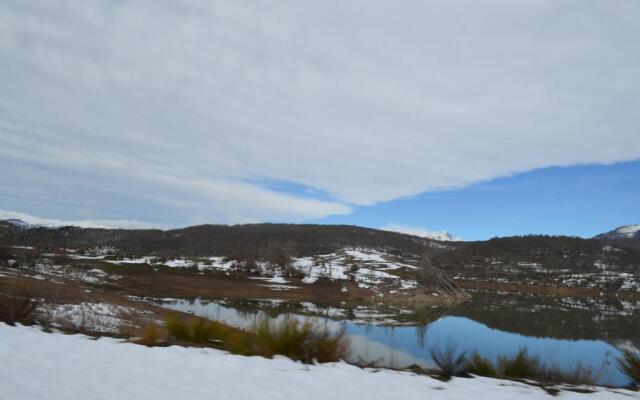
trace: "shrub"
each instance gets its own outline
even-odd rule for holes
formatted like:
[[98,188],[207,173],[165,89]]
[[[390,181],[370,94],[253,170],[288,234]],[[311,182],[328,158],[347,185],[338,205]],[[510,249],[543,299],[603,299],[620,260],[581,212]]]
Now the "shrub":
[[263,319],[257,322],[251,330],[251,352],[270,358],[276,355],[282,355],[305,363],[338,361],[346,356],[348,352],[348,346],[343,331],[332,332],[327,328],[321,328],[308,321],[302,322],[287,318],[279,322],[272,322],[267,319]]
[[474,352],[467,362],[465,367],[467,372],[477,375],[483,376],[496,377],[497,373],[495,368],[490,360],[481,356],[478,352]]
[[157,324],[153,323],[146,326],[142,331],[141,337],[135,342],[142,345],[151,346],[157,345],[165,336],[165,332],[163,328]]
[[623,356],[618,359],[618,366],[621,371],[629,378],[630,378],[635,385],[640,385],[640,352],[635,352],[631,350],[623,350]]
[[18,322],[30,322],[31,318],[39,303],[36,299],[33,298],[33,293],[31,288],[25,284],[12,293],[0,294],[0,320],[10,325],[14,325]]
[[540,361],[538,357],[529,355],[527,348],[521,348],[514,357],[501,356],[498,358],[497,365],[500,375],[511,378],[526,379],[534,379],[539,376],[538,372],[540,371],[541,365]]
[[285,269],[284,274],[287,276],[300,279],[304,278],[306,276],[304,272],[304,271],[298,269],[292,266],[287,266]]
[[433,360],[440,370],[443,378],[448,379],[455,375],[458,375],[465,372],[466,356],[466,352],[461,352],[457,355],[457,347],[455,343],[451,341],[448,341],[446,346],[438,350],[434,347],[430,348],[430,353]]
[[596,382],[597,376],[591,368],[583,367],[580,363],[572,370],[564,370],[555,365],[548,366],[541,363],[538,357],[530,355],[526,348],[521,348],[514,356],[500,356],[495,364],[490,360],[474,352],[466,364],[466,372],[482,376],[496,377],[516,379],[530,379],[542,383],[592,384]]
[[219,342],[227,336],[232,328],[220,323],[203,318],[197,317],[193,317],[185,320],[171,315],[165,318],[165,326],[170,337],[180,342],[196,344],[211,344],[215,342]]
[[[251,355],[258,355],[270,358],[276,355],[282,355],[302,363],[325,362],[334,362],[343,359],[348,353],[348,344],[344,337],[344,331],[332,331],[326,328],[321,328],[315,324],[308,321],[302,322],[287,318],[279,322],[273,322],[266,318],[258,320],[248,331],[239,329],[214,321],[203,318],[195,317],[183,319],[172,314],[166,317],[165,322],[166,331],[170,340],[183,344],[192,344],[210,346],[226,350],[236,354]],[[147,337],[143,336],[137,343],[151,345],[156,342],[159,334],[155,328],[147,327]]]
[[542,367],[535,378],[537,381],[545,383],[555,383],[578,384],[586,384],[591,385],[595,384],[597,380],[597,376],[591,368],[585,367],[579,364],[572,370],[563,370],[556,365]]

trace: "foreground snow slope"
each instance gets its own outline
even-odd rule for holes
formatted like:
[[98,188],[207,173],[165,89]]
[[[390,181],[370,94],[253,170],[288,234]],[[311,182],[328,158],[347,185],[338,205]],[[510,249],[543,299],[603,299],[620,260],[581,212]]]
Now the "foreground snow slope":
[[[149,348],[108,338],[93,340],[81,335],[47,334],[34,327],[10,327],[0,322],[0,399],[62,399],[66,400],[81,399],[208,399],[289,399],[348,399],[361,398],[369,400],[432,399],[476,399],[480,397],[493,400],[532,399],[552,399],[540,389],[516,383],[485,378],[457,379],[445,383],[426,377],[404,372],[383,371],[373,372],[341,363],[307,367],[284,358],[270,359],[238,356],[215,350],[177,347]],[[558,399],[583,399],[588,400],[637,398],[638,394],[626,391],[602,391],[592,394],[562,393]]]

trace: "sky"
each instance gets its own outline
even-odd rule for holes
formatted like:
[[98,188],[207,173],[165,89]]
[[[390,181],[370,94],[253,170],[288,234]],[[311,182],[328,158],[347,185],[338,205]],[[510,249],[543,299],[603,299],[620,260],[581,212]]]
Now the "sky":
[[278,2],[194,0],[86,1],[4,0],[0,10],[0,217],[69,222],[83,226],[174,227],[205,223],[296,222],[355,224],[418,233],[443,230],[470,240],[517,234],[542,233],[590,236],[624,224],[639,223],[640,96],[640,50],[634,38],[640,37],[640,2],[633,0],[601,1],[407,1],[400,4],[383,1]]

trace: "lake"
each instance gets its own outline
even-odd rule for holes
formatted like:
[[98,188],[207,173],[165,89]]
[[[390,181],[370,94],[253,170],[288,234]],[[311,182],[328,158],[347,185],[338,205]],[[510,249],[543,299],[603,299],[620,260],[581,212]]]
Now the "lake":
[[156,302],[164,307],[222,321],[237,327],[247,327],[260,318],[268,317],[277,320],[284,318],[314,318],[319,323],[333,329],[344,329],[351,345],[350,361],[386,367],[405,367],[412,364],[434,367],[430,350],[454,344],[459,351],[478,352],[484,356],[494,359],[501,355],[511,355],[524,347],[547,363],[570,369],[580,364],[597,372],[599,383],[617,386],[627,385],[628,380],[617,368],[616,358],[620,355],[619,347],[629,346],[640,347],[640,302],[619,301],[615,299],[596,298],[584,299],[548,296],[487,292],[476,292],[470,301],[451,309],[429,308],[417,313],[406,310],[389,310],[381,306],[372,308],[360,307],[352,308],[328,307],[304,302],[291,303],[275,300],[223,301],[187,300],[173,299]]

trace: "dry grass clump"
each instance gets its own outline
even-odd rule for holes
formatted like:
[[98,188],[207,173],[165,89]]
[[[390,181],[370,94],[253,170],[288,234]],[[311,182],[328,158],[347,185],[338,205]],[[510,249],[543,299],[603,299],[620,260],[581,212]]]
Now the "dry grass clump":
[[535,379],[541,371],[541,364],[540,359],[536,356],[530,355],[527,348],[522,348],[513,356],[502,356],[498,357],[496,370],[499,371],[500,375],[511,378],[524,379]]
[[[346,357],[348,350],[348,344],[345,339],[343,330],[335,332],[325,328],[321,328],[315,324],[308,321],[302,322],[292,319],[285,319],[279,322],[273,322],[267,318],[258,320],[254,325],[247,330],[238,329],[219,322],[197,317],[193,317],[185,319],[170,314],[165,320],[164,328],[169,342],[180,344],[189,344],[219,348],[233,353],[247,355],[257,355],[270,358],[276,355],[281,355],[305,363],[321,363],[338,361]],[[159,344],[163,336],[163,328],[151,326],[146,327],[137,343],[149,345]]]
[[494,377],[497,376],[497,371],[493,364],[490,360],[486,358],[481,356],[478,352],[474,352],[468,360],[465,366],[466,372],[482,376]]
[[635,386],[640,386],[640,352],[635,352],[631,350],[622,350],[623,356],[618,359],[618,366],[621,371],[632,381]]
[[140,337],[135,340],[135,343],[147,346],[155,346],[163,342],[166,337],[166,333],[165,329],[161,326],[155,323],[151,323],[143,328],[141,332]]
[[270,358],[276,355],[282,355],[303,363],[326,362],[334,362],[345,358],[348,353],[348,345],[342,330],[333,332],[327,328],[322,328],[309,321],[301,322],[294,319],[286,318],[279,322],[272,322],[267,319],[260,320],[250,329],[251,337],[250,351],[256,354]]
[[528,349],[522,347],[515,355],[509,356],[499,356],[495,363],[475,352],[472,355],[466,363],[466,372],[477,375],[510,379],[527,379],[536,381],[545,384],[565,383],[566,384],[582,384],[593,385],[597,380],[597,374],[590,368],[585,367],[579,364],[572,370],[565,370],[555,365],[547,365],[542,362],[539,357],[529,354]]
[[198,317],[193,317],[186,319],[179,318],[173,315],[168,315],[165,320],[165,327],[170,338],[180,343],[204,345],[208,345],[217,344],[222,342],[236,330],[222,323]]
[[4,322],[10,325],[14,325],[19,322],[31,322],[32,317],[39,303],[37,299],[34,299],[34,292],[28,284],[23,284],[22,286],[7,293],[0,294],[0,321]]

